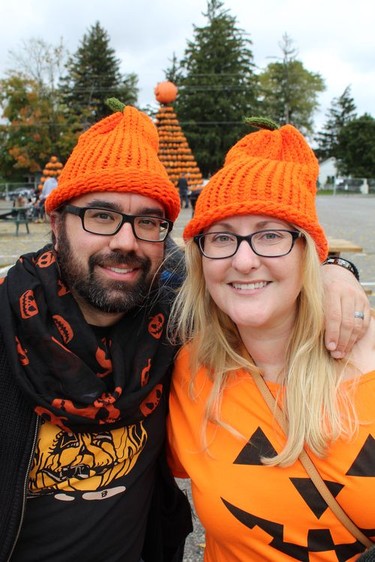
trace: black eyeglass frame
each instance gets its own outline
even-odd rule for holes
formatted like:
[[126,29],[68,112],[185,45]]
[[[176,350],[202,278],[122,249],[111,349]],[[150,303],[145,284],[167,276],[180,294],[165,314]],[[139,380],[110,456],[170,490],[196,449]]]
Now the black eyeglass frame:
[[[132,228],[133,235],[139,240],[154,243],[164,242],[173,228],[173,222],[166,218],[150,215],[129,215],[116,210],[103,207],[80,207],[68,204],[62,209],[69,213],[80,217],[83,230],[92,234],[103,236],[112,236],[118,233],[125,223],[130,223]],[[108,234],[95,232],[88,230],[85,226],[84,217],[87,210],[94,210],[112,213],[115,213],[122,216],[122,219],[118,226],[113,232]],[[165,236],[161,239],[157,240],[153,240],[141,238],[136,232],[135,229],[134,221],[139,218],[152,219],[156,219],[167,224],[167,228],[165,232]]]
[[[247,242],[254,253],[260,257],[269,258],[274,258],[283,257],[289,254],[292,250],[297,239],[304,237],[303,233],[298,231],[283,229],[267,229],[258,231],[246,236],[239,235],[232,232],[222,231],[224,232],[216,232],[204,233],[194,236],[193,240],[197,245],[202,255],[208,259],[218,260],[221,259],[227,259],[233,257],[237,252],[241,243],[245,240]],[[288,251],[282,254],[271,256],[261,254],[254,249],[252,241],[253,236],[264,232],[288,232],[292,237],[291,247]],[[236,238],[237,244],[234,252],[229,255],[214,257],[206,255],[204,251],[204,237],[209,234],[226,234]]]

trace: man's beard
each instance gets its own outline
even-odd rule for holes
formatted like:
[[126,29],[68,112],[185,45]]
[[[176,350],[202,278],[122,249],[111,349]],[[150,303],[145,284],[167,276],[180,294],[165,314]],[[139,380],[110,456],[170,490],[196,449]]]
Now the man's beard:
[[[92,255],[88,262],[88,273],[83,269],[72,250],[64,226],[59,233],[59,249],[57,256],[62,276],[69,289],[93,307],[103,312],[110,313],[125,313],[137,306],[142,305],[150,290],[152,283],[157,281],[156,275],[150,273],[152,265],[151,259],[138,257],[133,251],[126,254],[119,252],[112,252],[107,255]],[[141,272],[140,278],[134,283],[98,279],[95,275],[95,266],[100,265],[117,267],[121,264],[126,264],[128,268],[137,267]]]

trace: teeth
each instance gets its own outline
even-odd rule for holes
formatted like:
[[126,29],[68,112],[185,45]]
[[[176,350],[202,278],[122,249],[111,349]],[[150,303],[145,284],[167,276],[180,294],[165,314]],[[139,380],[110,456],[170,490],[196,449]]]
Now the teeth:
[[121,268],[111,267],[110,270],[116,273],[124,274],[129,273],[133,271],[133,269],[125,269]]
[[241,283],[233,283],[232,285],[235,289],[244,290],[251,290],[260,289],[266,286],[268,282],[258,282],[254,283],[245,283],[247,284]]

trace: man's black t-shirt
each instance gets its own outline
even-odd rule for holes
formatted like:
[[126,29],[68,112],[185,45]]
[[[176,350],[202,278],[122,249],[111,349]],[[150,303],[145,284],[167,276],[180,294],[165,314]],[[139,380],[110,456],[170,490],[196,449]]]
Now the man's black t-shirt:
[[65,432],[45,422],[40,429],[34,464],[30,474],[29,495],[20,537],[12,557],[12,562],[120,562],[140,562],[145,530],[154,481],[154,466],[164,440],[166,397],[164,396],[152,414],[139,423],[109,432],[76,434]]

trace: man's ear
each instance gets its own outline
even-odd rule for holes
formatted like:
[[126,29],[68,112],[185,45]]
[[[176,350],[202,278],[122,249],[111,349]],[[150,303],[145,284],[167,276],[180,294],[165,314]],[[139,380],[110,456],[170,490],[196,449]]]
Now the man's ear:
[[60,219],[60,218],[59,214],[53,211],[50,215],[50,222],[52,233],[52,237],[53,245],[56,252],[58,249],[58,230],[57,226]]

